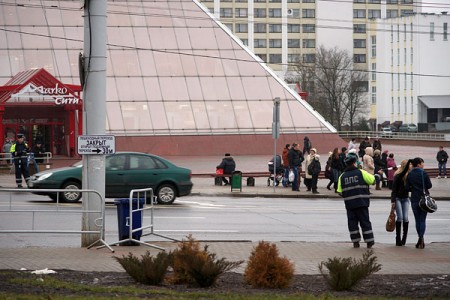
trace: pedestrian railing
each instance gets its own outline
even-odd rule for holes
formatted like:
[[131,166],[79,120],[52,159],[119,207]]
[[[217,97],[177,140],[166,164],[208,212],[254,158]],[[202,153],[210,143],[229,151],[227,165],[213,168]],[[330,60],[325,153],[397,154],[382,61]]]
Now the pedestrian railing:
[[[1,205],[0,214],[1,225],[0,234],[21,234],[25,233],[36,234],[89,234],[98,235],[100,238],[86,248],[90,248],[100,243],[112,251],[115,252],[105,241],[105,200],[96,190],[70,189],[11,189],[5,188],[0,190],[0,201]],[[87,215],[92,214],[99,216],[94,220],[96,229],[92,230],[70,228],[70,223],[65,222],[64,226],[68,226],[69,229],[64,230],[60,229],[62,224],[58,222],[46,222],[46,228],[41,228],[38,219],[40,215],[44,217],[49,214],[55,215],[72,214],[79,214],[81,219],[83,214]],[[57,197],[55,205],[50,209],[24,209],[25,206],[14,201],[13,196],[18,193],[29,193],[31,192],[44,193],[48,192],[57,193]],[[100,209],[96,210],[90,210],[84,209],[82,205],[73,206],[64,205],[59,202],[59,193],[63,192],[76,192],[89,193],[95,195],[94,197],[89,197],[89,201],[100,201],[99,205]],[[4,194],[9,194],[9,197],[5,197]],[[15,214],[14,218],[11,214]]]
[[[154,196],[152,188],[146,188],[144,189],[137,189],[131,190],[128,199],[118,199],[121,200],[127,200],[127,205],[123,207],[128,208],[128,212],[125,216],[124,224],[120,224],[121,221],[119,216],[119,241],[97,247],[98,249],[107,246],[111,246],[123,244],[129,245],[134,243],[149,246],[164,251],[165,249],[156,245],[141,241],[139,237],[153,235],[178,242],[179,240],[156,233],[154,229],[154,204],[156,201],[156,197]],[[143,215],[146,210],[150,213],[150,225],[143,225]],[[128,227],[125,230],[129,232],[122,237],[120,235],[120,226]],[[146,205],[146,199],[151,199],[150,204]],[[121,205],[120,203],[116,202],[116,205]],[[137,217],[139,222],[135,222]]]

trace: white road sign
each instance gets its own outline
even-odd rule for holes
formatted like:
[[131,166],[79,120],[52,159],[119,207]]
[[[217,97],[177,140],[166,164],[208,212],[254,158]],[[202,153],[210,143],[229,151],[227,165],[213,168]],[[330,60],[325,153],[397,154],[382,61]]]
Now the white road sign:
[[109,154],[115,154],[115,136],[109,135],[104,136],[102,135],[85,135],[78,137],[78,154],[82,155],[89,154],[102,154],[100,155]]

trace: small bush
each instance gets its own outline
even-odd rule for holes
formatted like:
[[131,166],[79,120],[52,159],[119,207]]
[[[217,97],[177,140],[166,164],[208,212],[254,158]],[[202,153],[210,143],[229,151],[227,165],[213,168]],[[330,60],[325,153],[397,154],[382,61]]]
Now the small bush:
[[208,287],[214,284],[219,276],[225,272],[237,267],[244,262],[243,261],[231,262],[226,261],[225,258],[217,259],[215,254],[209,252],[207,244],[202,250],[200,247],[200,243],[189,235],[187,241],[183,241],[179,243],[178,248],[173,251],[172,266],[174,273],[173,283],[185,283],[190,284],[195,283],[201,287]]
[[[377,257],[373,255],[373,250],[369,250],[364,253],[362,258],[358,261],[353,258],[339,258],[335,257],[319,264],[319,270],[324,277],[331,288],[337,291],[349,290],[361,280],[372,274],[381,270],[381,265],[377,263]],[[329,270],[325,272],[325,268]]]
[[144,255],[142,255],[140,260],[130,252],[127,257],[125,254],[122,258],[114,257],[121,265],[130,276],[136,281],[144,284],[153,285],[158,285],[162,283],[167,272],[168,267],[171,261],[171,253],[159,252],[155,257],[151,256],[148,250]]
[[294,265],[285,257],[280,257],[276,244],[271,244],[261,240],[258,245],[253,250],[250,256],[244,275],[246,282],[256,288],[284,288],[289,286],[294,274]]

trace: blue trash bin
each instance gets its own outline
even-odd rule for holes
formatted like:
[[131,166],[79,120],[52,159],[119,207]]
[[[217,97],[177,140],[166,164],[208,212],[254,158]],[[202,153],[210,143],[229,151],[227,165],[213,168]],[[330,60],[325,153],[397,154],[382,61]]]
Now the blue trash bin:
[[[130,203],[129,198],[124,198],[120,199],[116,199],[114,202],[117,207],[118,227],[119,237],[119,241],[124,240],[129,238],[130,223],[129,220],[129,212],[130,208],[129,203]],[[143,211],[135,211],[132,216],[133,220],[132,229],[138,228],[142,227],[142,219]],[[132,238],[139,241],[142,234],[142,230],[140,230],[132,233]],[[133,197],[132,202],[132,209],[134,210],[138,208],[138,199]],[[145,198],[139,198],[139,208],[143,207],[145,203]],[[120,244],[123,245],[139,245],[139,243],[130,241]]]

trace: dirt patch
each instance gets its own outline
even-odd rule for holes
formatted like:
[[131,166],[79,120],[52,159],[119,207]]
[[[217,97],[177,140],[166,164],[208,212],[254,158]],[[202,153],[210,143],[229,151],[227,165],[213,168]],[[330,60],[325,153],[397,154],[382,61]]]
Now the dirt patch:
[[[73,285],[78,285],[104,287],[113,287],[117,286],[143,289],[145,292],[139,295],[143,297],[150,297],[152,291],[200,292],[215,295],[219,293],[237,293],[241,295],[256,295],[260,293],[273,293],[283,295],[290,295],[298,293],[307,293],[315,295],[328,294],[336,296],[377,296],[415,298],[441,298],[446,299],[450,298],[450,276],[444,275],[383,275],[375,274],[362,281],[352,291],[336,292],[330,289],[321,275],[295,275],[291,285],[285,289],[270,290],[253,288],[245,283],[242,274],[227,272],[220,277],[214,287],[208,288],[202,288],[179,285],[165,284],[156,287],[136,283],[126,272],[85,272],[65,270],[57,270],[57,274],[41,275],[35,275],[28,271],[2,270],[0,274],[0,291],[19,295],[23,294],[44,295],[75,295],[74,291],[63,286],[46,286],[31,284],[16,283],[12,282],[11,278],[32,278],[39,282],[43,282],[50,276]],[[93,295],[107,297],[128,296],[138,296],[134,294],[121,293],[102,291]],[[86,295],[93,296],[92,291],[86,291]],[[76,295],[81,296],[84,292],[76,291]]]

